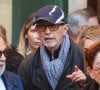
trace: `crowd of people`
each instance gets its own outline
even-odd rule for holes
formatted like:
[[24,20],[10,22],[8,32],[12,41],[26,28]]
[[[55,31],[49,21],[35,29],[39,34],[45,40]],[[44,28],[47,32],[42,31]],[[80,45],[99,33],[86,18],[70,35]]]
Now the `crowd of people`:
[[100,88],[100,80],[99,82],[100,76],[100,30],[99,21],[96,14],[92,9],[88,8],[83,9],[79,9],[71,13],[67,17],[63,10],[59,7],[55,5],[46,5],[30,15],[26,20],[22,27],[21,31],[20,32],[19,42],[17,48],[14,47],[8,43],[6,35],[6,30],[1,24],[0,27],[0,90],[99,90]]

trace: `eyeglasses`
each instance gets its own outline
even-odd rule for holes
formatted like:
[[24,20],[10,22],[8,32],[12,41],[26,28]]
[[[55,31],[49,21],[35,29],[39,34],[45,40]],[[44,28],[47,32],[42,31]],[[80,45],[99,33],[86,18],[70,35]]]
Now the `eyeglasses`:
[[7,49],[3,51],[0,51],[0,57],[1,57],[3,53],[5,57],[7,57],[10,49]]
[[36,30],[38,30],[40,32],[46,32],[44,31],[48,28],[47,27],[51,30],[49,31],[56,31],[59,27],[60,26],[64,25],[64,23],[60,23],[58,24],[52,24],[48,25],[38,24],[36,26]]

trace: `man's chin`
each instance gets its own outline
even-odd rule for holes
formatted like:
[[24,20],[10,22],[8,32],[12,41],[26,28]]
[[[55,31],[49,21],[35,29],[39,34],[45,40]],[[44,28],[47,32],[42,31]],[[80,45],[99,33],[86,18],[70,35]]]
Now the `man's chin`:
[[50,43],[44,43],[45,46],[49,48],[54,48],[56,45],[56,43],[52,43],[54,42]]

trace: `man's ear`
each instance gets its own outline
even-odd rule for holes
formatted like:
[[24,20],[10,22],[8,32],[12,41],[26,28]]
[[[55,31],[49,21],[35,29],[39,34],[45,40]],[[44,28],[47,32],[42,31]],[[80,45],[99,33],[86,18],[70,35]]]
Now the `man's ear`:
[[65,36],[69,28],[69,25],[67,24],[65,24],[63,28],[64,30],[63,36],[64,34]]
[[87,70],[92,79],[94,78],[93,75],[93,70],[89,67],[87,67]]

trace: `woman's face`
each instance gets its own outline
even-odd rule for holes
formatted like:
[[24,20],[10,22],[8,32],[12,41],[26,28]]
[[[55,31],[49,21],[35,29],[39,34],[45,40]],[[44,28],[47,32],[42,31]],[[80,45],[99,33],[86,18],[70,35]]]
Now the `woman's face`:
[[96,42],[96,41],[89,39],[85,39],[84,41],[83,48],[86,49],[90,47],[90,46]]
[[32,25],[29,29],[25,37],[28,39],[28,44],[32,49],[37,48],[35,49],[39,48],[40,44],[41,46],[41,41],[39,37],[38,33],[35,29],[35,25]]
[[98,52],[96,56],[93,64],[93,68],[92,69],[88,67],[88,71],[92,78],[100,85],[100,52]]

